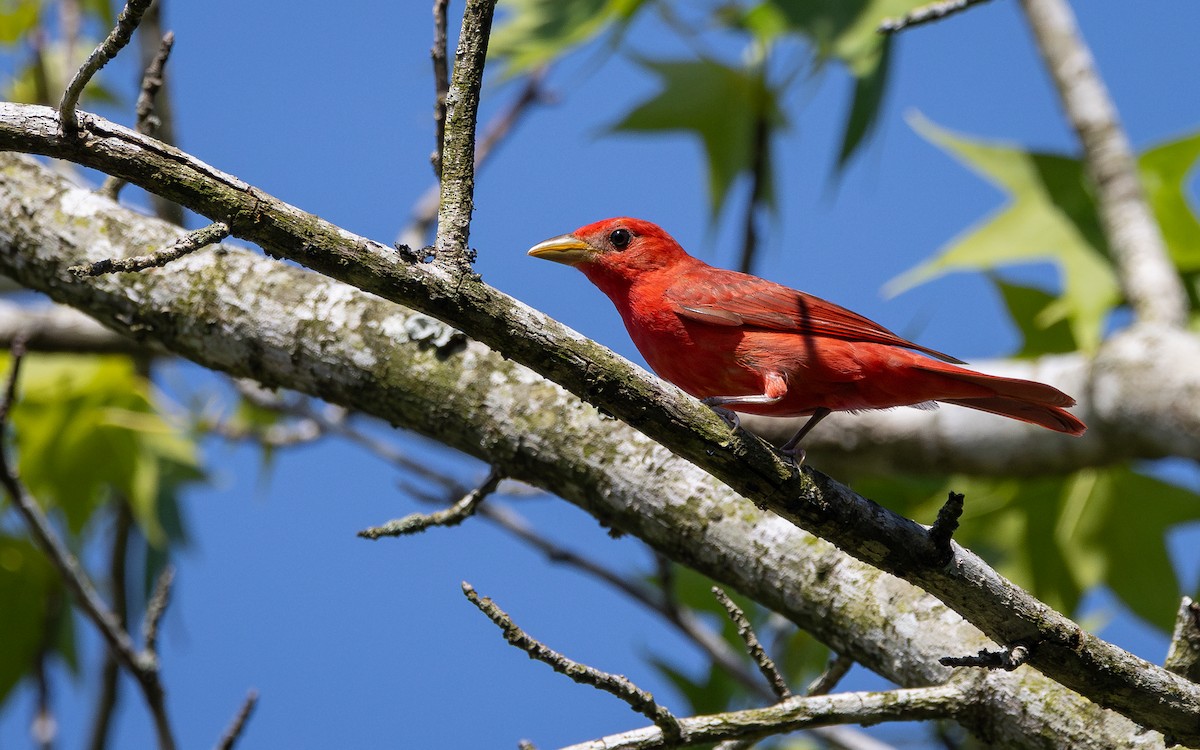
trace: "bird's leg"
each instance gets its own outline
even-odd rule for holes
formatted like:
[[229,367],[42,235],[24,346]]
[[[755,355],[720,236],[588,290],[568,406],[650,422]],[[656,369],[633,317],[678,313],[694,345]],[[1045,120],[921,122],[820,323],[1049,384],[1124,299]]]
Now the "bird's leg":
[[813,412],[809,419],[794,436],[781,446],[780,451],[792,461],[797,467],[803,463],[805,456],[805,451],[797,446],[800,442],[820,421],[831,413],[830,409],[821,406]]
[[740,419],[736,412],[724,407],[741,405],[762,404],[772,404],[781,400],[786,393],[786,380],[782,375],[772,372],[764,376],[765,393],[756,395],[728,396],[713,396],[702,399],[702,403],[709,407],[729,425],[731,429],[737,429],[740,425]]

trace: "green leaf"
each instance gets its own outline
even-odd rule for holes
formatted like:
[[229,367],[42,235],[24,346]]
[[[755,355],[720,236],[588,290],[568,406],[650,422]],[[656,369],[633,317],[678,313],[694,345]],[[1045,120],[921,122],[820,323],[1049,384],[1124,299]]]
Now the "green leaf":
[[547,63],[597,36],[615,22],[627,23],[646,0],[502,0],[498,6],[502,16],[489,41],[489,55],[505,61],[505,76],[512,76]]
[[53,642],[47,642],[45,631],[52,613],[48,607],[61,595],[58,579],[48,560],[26,540],[0,535],[0,601],[3,605],[3,614],[0,618],[0,694],[0,706],[12,689],[31,668],[40,651],[54,647]]
[[1179,583],[1167,552],[1166,534],[1173,527],[1200,519],[1200,495],[1184,488],[1133,471],[1125,466],[1110,469],[1081,471],[1072,482],[1056,533],[1063,547],[1071,551],[1068,559],[1082,585],[1105,584],[1135,614],[1166,632],[1170,632],[1181,593]]
[[1200,271],[1200,223],[1188,199],[1187,178],[1200,156],[1200,132],[1160,144],[1144,152],[1138,159],[1139,171],[1147,197],[1161,230],[1169,252],[1177,268],[1184,272]]
[[1010,202],[929,260],[888,283],[887,291],[893,295],[951,271],[991,269],[1008,264],[1045,260],[1058,265],[1063,287],[1062,297],[1045,309],[1038,322],[1043,328],[1065,319],[1081,349],[1092,352],[1098,346],[1106,317],[1121,299],[1117,279],[1110,262],[1080,161],[1062,156],[1027,152],[1009,144],[988,143],[957,136],[917,116],[912,125],[924,137],[959,158],[965,164],[1010,194]]
[[851,105],[848,111],[843,133],[843,138],[839,152],[837,166],[839,170],[844,169],[853,155],[878,124],[878,117],[886,87],[890,63],[891,37],[884,42],[880,62],[871,71],[857,78]]
[[818,61],[836,59],[844,63],[856,80],[853,98],[847,113],[837,165],[842,170],[877,125],[887,83],[892,37],[878,33],[877,29],[884,19],[902,15],[924,4],[924,0],[769,0],[748,12],[748,25],[770,35],[777,34],[781,19],[792,29],[810,39],[816,48]]
[[131,360],[122,357],[30,356],[25,363],[19,400],[12,416],[19,452],[18,467],[31,494],[47,507],[61,508],[71,533],[79,534],[99,506],[115,493],[127,501],[143,533],[156,545],[164,544],[167,538],[159,520],[159,501],[164,490],[172,486],[163,481],[164,473],[194,479],[200,476],[194,443],[158,413],[154,405],[149,382],[137,374]]
[[[768,134],[786,125],[786,118],[779,106],[777,92],[768,85],[760,65],[744,69],[734,68],[712,60],[692,61],[641,61],[642,65],[660,77],[664,86],[660,92],[637,107],[612,127],[613,131],[642,132],[685,132],[695,134],[703,144],[708,164],[710,200],[713,216],[719,213],[733,182],[740,174],[752,172],[756,138],[760,137],[759,120],[766,117]],[[771,192],[768,187],[767,202],[771,204]]]
[[651,656],[649,660],[652,666],[674,685],[688,703],[687,715],[699,715],[719,713],[730,709],[735,697],[739,692],[739,688],[725,671],[714,664],[710,666],[702,679],[694,679],[664,660]]
[[990,272],[989,277],[1000,293],[1012,320],[1017,326],[1022,336],[1021,346],[1012,356],[1019,358],[1031,358],[1044,354],[1073,352],[1079,348],[1068,323],[1061,319],[1044,326],[1043,321],[1047,316],[1045,311],[1052,308],[1056,300],[1055,296],[1037,287],[1022,285],[1007,281],[996,274]]

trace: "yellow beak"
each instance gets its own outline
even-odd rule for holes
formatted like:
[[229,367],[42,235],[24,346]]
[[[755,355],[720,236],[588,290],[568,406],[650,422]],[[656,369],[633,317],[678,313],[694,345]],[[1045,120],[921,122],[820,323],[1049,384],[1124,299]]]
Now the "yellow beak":
[[528,250],[528,255],[569,265],[573,265],[593,258],[599,253],[595,248],[570,234],[566,234],[543,241]]

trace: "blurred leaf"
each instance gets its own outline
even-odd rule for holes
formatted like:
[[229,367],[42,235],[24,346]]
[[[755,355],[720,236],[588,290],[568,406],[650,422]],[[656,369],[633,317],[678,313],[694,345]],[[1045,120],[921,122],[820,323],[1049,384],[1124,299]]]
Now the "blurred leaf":
[[498,6],[502,16],[489,41],[489,55],[505,61],[505,76],[512,76],[546,63],[597,36],[614,22],[627,23],[647,0],[501,0]]
[[159,519],[159,495],[169,486],[162,480],[165,472],[192,480],[200,476],[194,443],[168,422],[154,409],[149,382],[137,374],[131,361],[125,357],[29,356],[24,369],[19,400],[12,416],[19,452],[19,468],[30,493],[46,506],[61,508],[71,531],[77,534],[85,527],[98,506],[115,492],[127,501],[141,530],[153,544],[162,545],[167,538]]
[[774,34],[781,18],[793,29],[810,39],[816,47],[818,61],[836,59],[844,63],[856,80],[853,97],[846,117],[837,165],[838,170],[843,169],[877,124],[886,88],[892,38],[877,32],[880,22],[887,18],[900,16],[924,4],[924,0],[769,0],[751,11],[753,27]]
[[1177,268],[1185,272],[1200,271],[1200,223],[1188,199],[1187,177],[1200,157],[1200,133],[1194,133],[1175,140],[1167,141],[1144,152],[1138,159],[1139,169],[1145,191],[1163,234],[1165,243]]
[[[786,125],[786,118],[779,106],[777,94],[766,82],[761,67],[736,69],[711,60],[667,62],[642,60],[641,64],[661,78],[664,87],[660,92],[640,105],[610,128],[614,131],[647,132],[683,131],[695,134],[703,143],[708,164],[710,201],[713,215],[719,214],[732,182],[741,174],[752,172],[759,117],[767,118],[768,134]],[[767,185],[767,203],[772,204],[772,190]]]
[[26,540],[0,535],[0,602],[3,606],[0,622],[0,697],[0,706],[11,690],[30,669],[40,650],[47,646],[45,633],[48,617],[52,614],[48,609],[53,599],[59,595],[58,577],[47,559]]
[[1038,321],[1043,328],[1065,319],[1081,349],[1094,352],[1100,341],[1104,320],[1120,299],[1118,284],[1107,251],[1080,161],[1051,154],[1030,153],[1013,146],[977,141],[951,134],[922,118],[913,118],[913,127],[929,140],[955,155],[964,163],[1011,194],[1011,203],[929,260],[888,283],[888,293],[896,294],[952,270],[995,268],[1010,263],[1049,260],[1059,267],[1063,285],[1062,296],[1044,310]]
[[1200,520],[1200,494],[1136,472],[1125,465],[1083,471],[1071,476],[1013,480],[954,477],[943,481],[884,478],[855,482],[855,490],[886,500],[888,506],[921,522],[931,522],[950,488],[966,494],[965,512],[955,539],[981,556],[998,571],[1060,611],[1074,617],[1083,593],[1098,585],[1106,586],[1133,612],[1155,626],[1169,631],[1181,591],[1165,545],[1166,534],[1175,527]]
[[872,71],[857,78],[852,101],[846,120],[837,165],[839,170],[844,169],[855,152],[877,125],[878,117],[886,87],[890,62],[891,40],[889,36],[884,42],[880,62]]
[[40,5],[40,0],[0,0],[0,44],[11,45],[17,43],[38,25]]
[[1110,469],[1081,471],[1072,482],[1064,511],[1056,532],[1063,547],[1071,551],[1069,559],[1079,580],[1086,586],[1101,583],[1109,587],[1124,604],[1137,615],[1166,632],[1170,632],[1181,593],[1179,583],[1167,552],[1166,534],[1175,525],[1200,520],[1200,496],[1189,490],[1133,471],[1125,466]]
[[1040,323],[1046,316],[1044,312],[1054,304],[1056,297],[1040,288],[1022,285],[1007,281],[995,274],[988,275],[1001,294],[1011,318],[1018,328],[1022,336],[1021,346],[1013,356],[1019,358],[1030,358],[1045,354],[1073,352],[1079,349],[1067,321],[1060,319],[1047,326]]

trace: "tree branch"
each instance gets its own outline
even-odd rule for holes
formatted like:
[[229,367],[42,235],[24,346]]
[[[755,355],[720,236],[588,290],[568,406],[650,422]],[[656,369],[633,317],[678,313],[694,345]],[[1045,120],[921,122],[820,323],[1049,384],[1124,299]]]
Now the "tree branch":
[[[135,130],[149,136],[154,136],[162,122],[155,114],[155,99],[164,84],[164,68],[174,43],[174,32],[167,32],[162,38],[157,52],[145,68],[135,109],[136,115]],[[112,200],[117,200],[120,192],[127,182],[114,177],[108,177],[97,191]]]
[[[518,365],[473,342],[443,355],[425,323],[413,337],[412,314],[319,277],[232,248],[179,261],[179,273],[75,281],[64,267],[112,249],[116,235],[84,231],[95,222],[136,226],[140,243],[168,240],[179,233],[62,183],[28,160],[9,160],[0,190],[0,213],[13,249],[0,252],[0,272],[87,309],[109,325],[155,338],[173,351],[215,369],[288,386],[409,427],[490,462],[499,460],[512,477],[537,484],[579,504],[607,524],[637,534],[657,549],[791,617],[835,650],[887,675],[904,673],[909,684],[945,679],[945,670],[935,664],[949,638],[963,651],[990,646],[974,629],[959,630],[933,600],[905,603],[906,620],[896,622],[896,599],[920,595],[881,590],[900,583],[845,558],[815,562],[834,550],[749,507],[671,453],[697,460],[728,484],[794,521],[801,521],[866,562],[893,570],[940,596],[1001,643],[1037,635],[1044,640],[1028,662],[1063,683],[1188,742],[1200,688],[1096,638],[1034,600],[956,545],[953,570],[930,570],[922,562],[928,544],[924,528],[894,516],[814,471],[779,466],[787,478],[767,480],[778,457],[728,430],[702,406],[631,368],[610,353],[482,284],[464,281],[449,295],[449,276],[398,260],[388,249],[331,227],[246,185],[229,193],[253,198],[258,220],[246,224],[270,252],[290,252],[395,298],[411,288],[412,302],[437,311],[486,344],[555,375],[607,409],[635,422],[669,450],[588,408]],[[1039,722],[1056,723],[1065,706],[1088,714],[1087,703],[1063,690],[1052,713],[1024,705],[1023,721],[986,725],[989,735],[1037,737]],[[992,674],[985,699],[994,711],[1028,691],[1055,690],[1027,669],[1002,681]],[[1114,715],[1096,712],[1085,735],[1056,725],[1078,748],[1105,747],[1096,737],[1131,736],[1132,730]],[[209,168],[200,194],[215,202],[227,177]],[[922,642],[910,618],[929,616],[939,632],[935,643]],[[829,590],[831,565],[855,579],[840,596]],[[880,587],[878,619],[864,611],[863,592]],[[4,116],[14,105],[0,105],[0,144],[13,141]],[[159,180],[162,189],[188,195],[185,181]],[[866,645],[864,627],[887,645]],[[813,595],[822,598],[812,611],[799,606]],[[43,233],[37,226],[48,217],[61,219]],[[253,311],[228,301],[255,298]],[[553,424],[529,416],[555,412]],[[187,157],[157,145],[184,165]],[[915,649],[901,658],[896,643]],[[844,594],[844,612],[830,602]],[[447,409],[463,419],[444,420]],[[299,321],[296,310],[314,311]],[[738,511],[719,510],[734,501]]]
[[887,721],[912,721],[955,717],[969,701],[965,701],[962,686],[952,685],[871,693],[862,692],[817,696],[793,697],[769,707],[680,719],[681,737],[677,743],[664,737],[658,728],[646,728],[573,745],[562,750],[648,750],[655,748],[684,747],[733,739],[756,739],[804,729],[842,724],[871,724]]
[[719,587],[713,586],[711,591],[725,609],[746,645],[747,650],[779,701],[790,698],[792,694],[783,677],[770,657],[763,648],[749,621],[739,606]]
[[1126,296],[1138,321],[1181,328],[1186,323],[1188,305],[1183,285],[1167,251],[1160,228],[1145,197],[1132,149],[1107,91],[1066,0],[1020,0],[1040,53],[1052,78],[1067,117],[1083,148],[1085,162],[1095,188],[1098,214]]
[[1170,648],[1164,664],[1167,669],[1194,682],[1200,682],[1200,604],[1189,597],[1183,597],[1174,628]]
[[471,260],[468,242],[471,216],[473,212],[475,137],[480,92],[491,26],[496,0],[467,0],[450,86],[446,98],[446,120],[441,162],[441,191],[435,261],[454,275],[470,274]]
[[75,309],[61,305],[27,306],[0,299],[0,346],[8,347],[17,337],[25,338],[28,351],[53,352],[77,352],[103,354],[114,353],[126,354],[152,351],[154,347],[140,344],[133,339],[115,332]]

